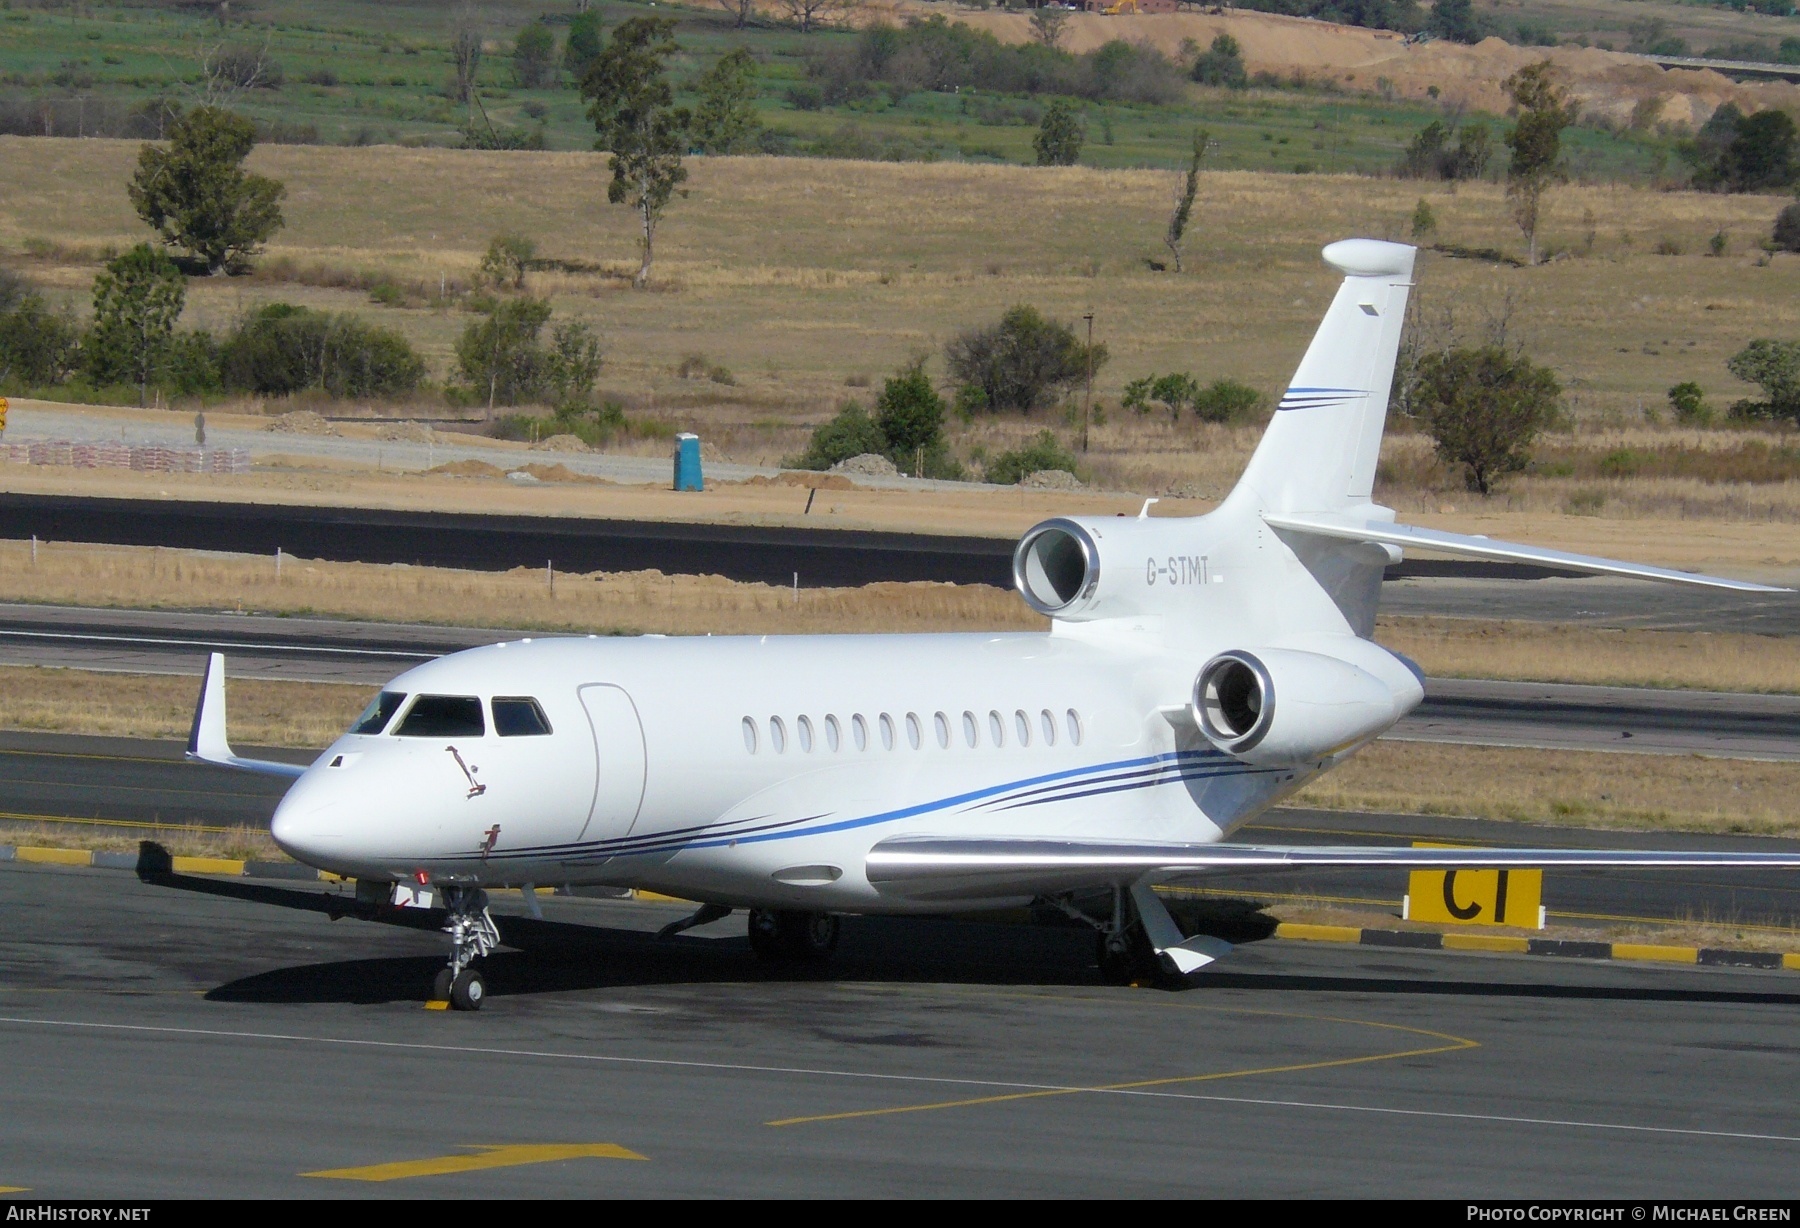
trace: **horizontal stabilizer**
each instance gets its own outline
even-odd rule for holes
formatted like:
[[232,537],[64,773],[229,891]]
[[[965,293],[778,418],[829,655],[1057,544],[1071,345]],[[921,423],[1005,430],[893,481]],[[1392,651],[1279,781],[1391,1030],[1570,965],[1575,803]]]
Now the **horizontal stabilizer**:
[[1406,869],[1563,869],[1725,867],[1800,868],[1800,852],[1736,852],[1543,848],[1421,848],[1394,846],[1303,846],[1067,840],[994,837],[897,836],[876,844],[866,860],[867,880],[879,889],[916,898],[953,899],[1031,895],[1134,882],[1147,876],[1155,882],[1216,873],[1355,867]]
[[1335,539],[1388,545],[1487,560],[1534,564],[1590,573],[1749,592],[1789,592],[1794,590],[1742,581],[1548,549],[1477,536],[1464,535],[1406,525],[1368,521],[1338,516],[1267,512],[1262,517],[1271,527]]
[[209,658],[185,756],[196,761],[269,775],[297,778],[306,770],[304,766],[273,761],[244,758],[235,754],[229,744],[226,733],[225,669],[223,654],[213,652]]

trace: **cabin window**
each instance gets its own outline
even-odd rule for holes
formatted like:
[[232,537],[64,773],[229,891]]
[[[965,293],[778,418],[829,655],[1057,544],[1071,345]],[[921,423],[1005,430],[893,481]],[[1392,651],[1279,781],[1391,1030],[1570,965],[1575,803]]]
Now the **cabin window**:
[[758,751],[758,735],[757,724],[752,718],[745,716],[741,723],[744,742],[747,752],[754,754]]
[[812,721],[806,716],[800,716],[796,723],[797,740],[801,751],[807,753],[812,752],[814,739]]
[[883,750],[894,750],[896,740],[894,723],[890,715],[886,713],[881,713],[878,722]]
[[771,717],[769,721],[771,747],[776,754],[785,753],[786,745],[786,728],[780,717]]
[[394,732],[400,737],[482,737],[486,733],[480,698],[473,697],[421,695],[414,702]]
[[841,732],[838,720],[834,715],[828,715],[824,721],[824,731],[827,748],[832,752],[836,752],[840,749],[841,739]]
[[919,749],[922,743],[922,727],[919,717],[914,713],[908,712],[905,719],[908,743],[915,750]]
[[1070,708],[1067,712],[1067,724],[1069,737],[1072,744],[1079,746],[1082,742],[1083,732],[1082,721],[1076,710]]
[[950,741],[950,722],[946,714],[940,711],[934,715],[934,725],[937,741],[940,748],[948,748]]
[[365,709],[351,730],[352,733],[372,735],[380,733],[407,698],[404,693],[383,691],[374,698]]
[[1044,741],[1046,745],[1054,746],[1056,739],[1056,723],[1053,715],[1048,709],[1041,711],[1041,719],[1040,723]]
[[979,723],[974,713],[966,710],[962,716],[963,734],[967,746],[971,748],[977,747],[979,743]]
[[492,701],[492,713],[495,732],[498,736],[505,737],[550,735],[553,731],[538,701],[529,697],[495,697]]
[[867,724],[862,714],[853,714],[851,724],[853,740],[856,750],[861,751],[867,751],[869,742]]
[[992,744],[997,748],[1005,746],[1005,724],[1004,719],[998,711],[990,711],[989,718],[989,731]]
[[1023,747],[1029,746],[1031,737],[1031,727],[1029,718],[1022,709],[1015,712],[1015,729],[1019,745]]

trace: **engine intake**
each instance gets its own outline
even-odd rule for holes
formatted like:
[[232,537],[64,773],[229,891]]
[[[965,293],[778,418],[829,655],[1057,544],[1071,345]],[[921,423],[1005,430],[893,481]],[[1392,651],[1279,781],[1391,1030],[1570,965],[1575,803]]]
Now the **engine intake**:
[[1418,703],[1424,693],[1417,677],[1403,662],[1366,641],[1357,641],[1358,654],[1370,658],[1360,664],[1321,653],[1291,649],[1230,650],[1211,659],[1197,675],[1191,700],[1193,716],[1204,736],[1218,749],[1241,760],[1259,765],[1288,766],[1322,759],[1377,736]]
[[1014,584],[1027,603],[1042,614],[1053,616],[1065,613],[1094,595],[1100,581],[1100,550],[1088,529],[1071,520],[1055,519],[1034,527],[1021,540],[1014,557]]

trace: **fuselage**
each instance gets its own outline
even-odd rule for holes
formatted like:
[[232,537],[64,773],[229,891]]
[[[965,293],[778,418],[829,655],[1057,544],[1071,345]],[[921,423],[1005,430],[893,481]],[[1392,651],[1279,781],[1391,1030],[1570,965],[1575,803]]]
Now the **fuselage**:
[[1323,767],[1257,768],[1214,750],[1183,717],[1195,671],[1219,644],[1171,650],[1161,635],[1062,627],[1050,633],[528,639],[453,654],[403,673],[385,688],[390,711],[376,732],[349,732],[324,752],[281,802],[272,827],[277,842],[301,860],[350,877],[502,885],[617,884],[732,905],[866,911],[906,911],[924,906],[873,889],[861,870],[870,846],[895,834],[971,834],[1213,842]]

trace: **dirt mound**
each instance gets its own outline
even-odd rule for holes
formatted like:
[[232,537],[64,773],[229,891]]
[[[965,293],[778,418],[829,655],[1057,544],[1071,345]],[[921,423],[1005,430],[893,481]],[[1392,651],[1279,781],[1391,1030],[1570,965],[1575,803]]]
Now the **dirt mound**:
[[[1664,69],[1638,56],[1580,47],[1517,47],[1493,37],[1471,47],[1442,40],[1409,47],[1398,33],[1270,14],[1234,12],[1125,15],[1071,14],[1062,46],[1073,53],[1088,52],[1115,38],[1151,46],[1174,58],[1186,39],[1206,47],[1217,34],[1227,33],[1241,44],[1247,71],[1331,83],[1349,91],[1428,100],[1434,87],[1440,102],[1503,115],[1508,105],[1501,83],[1520,68],[1549,58],[1587,114],[1617,123],[1636,121],[1698,126],[1727,99],[1749,112],[1771,107],[1800,112],[1800,85],[1784,82],[1738,83],[1713,70]],[[1031,41],[1028,15],[997,11],[960,13],[954,18],[1010,44]]]
[[585,453],[593,451],[591,447],[574,434],[559,434],[547,438],[531,445],[533,450],[541,450],[572,453]]
[[801,471],[784,471],[773,476],[755,475],[736,485],[749,486],[785,486],[814,489],[841,490],[856,489],[855,484],[842,475]]
[[462,477],[504,477],[507,471],[485,461],[470,459],[465,459],[439,465],[427,470],[426,473]]
[[881,477],[899,477],[899,470],[891,460],[878,454],[865,453],[841,461],[832,466],[830,472],[834,473]]
[[1035,471],[1021,479],[1018,485],[1028,489],[1077,491],[1085,489],[1084,485],[1074,475],[1058,468]]
[[423,423],[411,422],[396,422],[383,425],[378,430],[377,435],[382,441],[397,442],[432,442],[434,438],[433,430]]
[[339,436],[340,432],[335,425],[314,411],[306,410],[297,410],[280,415],[266,428],[272,432],[319,436]]
[[541,482],[603,483],[605,479],[575,472],[562,464],[530,463],[516,468],[512,472],[516,474],[527,474]]

